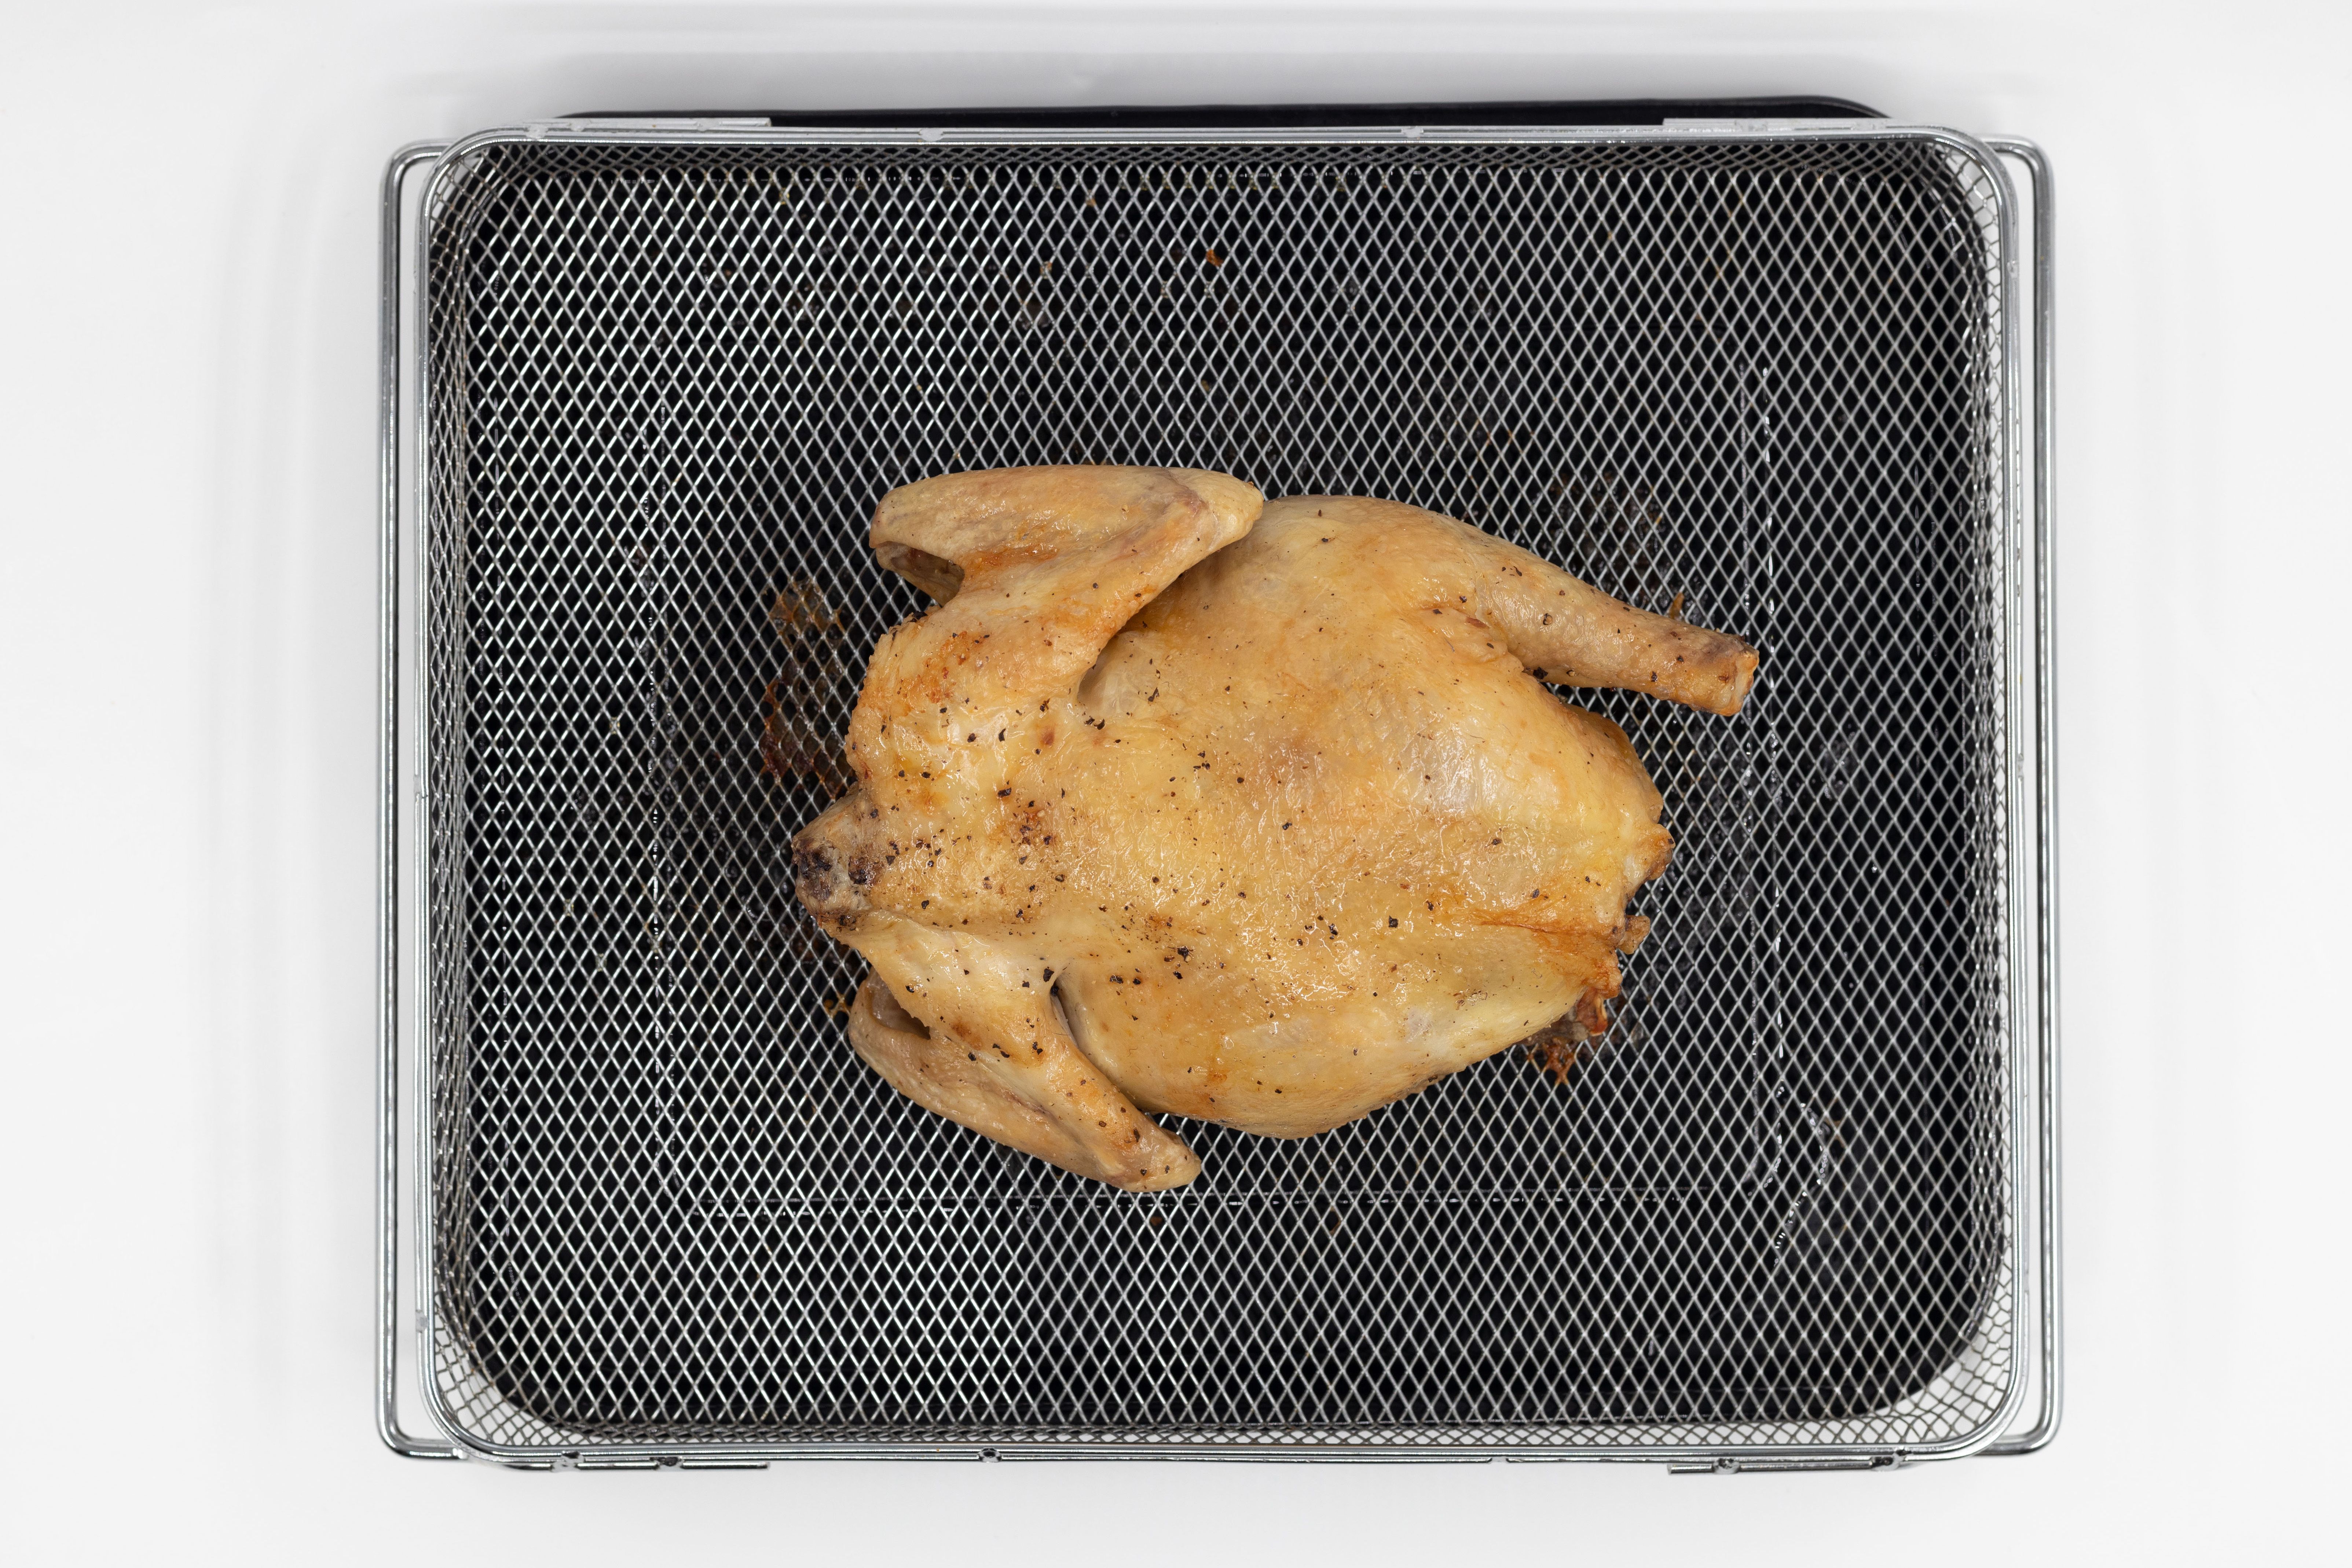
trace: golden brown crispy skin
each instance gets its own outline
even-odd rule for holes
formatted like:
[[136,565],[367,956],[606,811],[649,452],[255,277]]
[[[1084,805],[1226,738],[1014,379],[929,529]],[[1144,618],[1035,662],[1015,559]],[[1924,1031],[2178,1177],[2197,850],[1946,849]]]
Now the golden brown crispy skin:
[[1352,1119],[1569,1017],[1596,1035],[1637,930],[1624,905],[1671,854],[1657,793],[1617,726],[1556,699],[1541,682],[1629,687],[1727,714],[1744,699],[1757,658],[1736,639],[1626,608],[1539,560],[1457,522],[1393,502],[1311,496],[1260,506],[1256,491],[1222,475],[1079,468],[951,476],[893,492],[877,514],[876,548],[946,602],[877,646],[849,735],[856,787],[795,838],[800,895],[830,930],[876,965],[851,1020],[859,1054],[919,1103],[1057,1164],[1133,1190],[1179,1184],[1198,1172],[1190,1150],[1139,1112],[1177,1112],[1276,1136],[1307,1136]]

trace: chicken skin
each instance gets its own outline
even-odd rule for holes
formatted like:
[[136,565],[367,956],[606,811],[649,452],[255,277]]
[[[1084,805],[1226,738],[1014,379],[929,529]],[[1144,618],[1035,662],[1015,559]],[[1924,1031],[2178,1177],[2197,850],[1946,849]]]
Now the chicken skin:
[[1200,1163],[1151,1113],[1176,1113],[1282,1138],[1323,1132],[1554,1026],[1598,1034],[1619,986],[1618,959],[1647,929],[1625,905],[1671,855],[1658,793],[1618,726],[1557,698],[1549,686],[1627,688],[1727,716],[1745,700],[1758,656],[1738,639],[1625,606],[1530,554],[1449,518],[1364,498],[1298,497],[1270,503],[1239,479],[1194,470],[1066,467],[958,474],[904,487],[880,502],[870,538],[881,560],[941,602],[877,644],[847,734],[854,788],[794,838],[797,892],[825,930],[871,963],[848,1020],[853,1048],[891,1084],[927,1108],[1065,1169],[1139,1192],[1189,1183]]

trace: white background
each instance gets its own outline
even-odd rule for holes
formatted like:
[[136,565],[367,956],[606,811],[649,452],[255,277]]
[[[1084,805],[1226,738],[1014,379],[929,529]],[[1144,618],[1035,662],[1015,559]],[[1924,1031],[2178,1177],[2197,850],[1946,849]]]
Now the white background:
[[[1091,1561],[1627,1561],[2344,1560],[2346,1531],[2329,1500],[2347,1405],[2347,30],[2340,6],[1728,6],[1709,10],[1197,1],[1152,6],[88,5],[13,0],[0,27],[0,1549],[16,1562]],[[2062,206],[2062,655],[2071,1412],[2048,1454],[1873,1475],[1686,1479],[1613,1468],[805,1465],[755,1474],[544,1477],[398,1461],[378,1447],[370,1415],[374,202],[383,160],[398,142],[583,108],[1428,100],[1810,91],[1852,96],[1903,117],[2040,137],[2056,162]]]

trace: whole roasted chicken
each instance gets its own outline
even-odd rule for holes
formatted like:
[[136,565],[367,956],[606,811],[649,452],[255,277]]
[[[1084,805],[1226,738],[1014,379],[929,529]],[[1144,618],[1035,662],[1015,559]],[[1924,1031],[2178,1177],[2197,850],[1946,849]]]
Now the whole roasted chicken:
[[1048,468],[957,474],[904,487],[883,499],[870,537],[880,560],[940,602],[878,642],[847,732],[852,788],[794,838],[797,893],[827,931],[870,962],[847,1028],[859,1057],[922,1106],[1069,1171],[1136,1191],[1186,1184],[1200,1163],[1151,1113],[1176,1113],[1282,1138],[1328,1131],[1542,1031],[1571,1040],[1603,1030],[1619,961],[1645,933],[1626,902],[1669,858],[1659,794],[1617,725],[1558,699],[1546,686],[1627,688],[1727,716],[1742,704],[1758,657],[1738,639],[1625,606],[1530,554],[1461,523],[1402,504],[1341,496],[1265,500],[1237,479],[1190,469]]

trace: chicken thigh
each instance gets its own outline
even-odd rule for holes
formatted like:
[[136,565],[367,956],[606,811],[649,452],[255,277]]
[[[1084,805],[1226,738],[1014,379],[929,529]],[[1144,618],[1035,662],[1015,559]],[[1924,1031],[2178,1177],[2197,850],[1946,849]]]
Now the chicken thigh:
[[797,892],[824,927],[871,963],[848,1019],[853,1048],[890,1083],[929,1110],[1073,1172],[1135,1191],[1179,1186],[1199,1173],[1196,1156],[1149,1113],[1176,1113],[1277,1137],[1306,1137],[1354,1119],[1549,1027],[1597,1034],[1644,921],[1626,916],[1627,900],[1668,863],[1660,795],[1618,726],[1555,697],[1549,686],[1629,688],[1724,715],[1741,706],[1758,658],[1738,639],[1627,607],[1528,553],[1450,519],[1393,502],[1332,496],[1264,501],[1242,481],[1201,471],[1097,468],[968,472],[906,486],[881,501],[870,538],[882,561],[941,602],[877,644],[848,731],[852,790],[794,838]]

